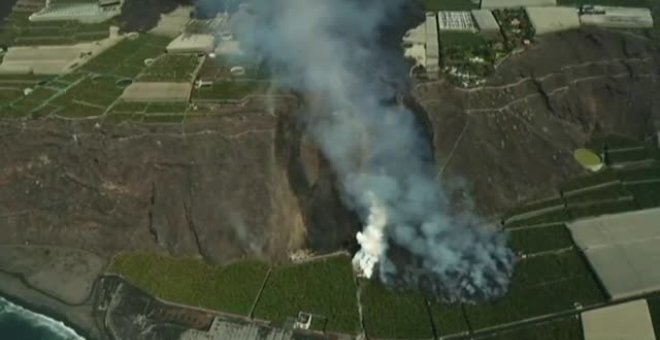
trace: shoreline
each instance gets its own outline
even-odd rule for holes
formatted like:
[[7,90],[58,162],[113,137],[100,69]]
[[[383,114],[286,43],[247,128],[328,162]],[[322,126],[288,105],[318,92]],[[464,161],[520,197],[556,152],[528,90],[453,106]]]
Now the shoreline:
[[[24,308],[31,312],[42,315],[57,322],[61,322],[67,327],[71,329],[86,340],[102,340],[93,334],[96,333],[102,335],[101,331],[94,322],[93,310],[87,311],[80,309],[88,306],[72,306],[62,302],[24,283],[17,277],[4,273],[0,275],[0,296],[11,303]],[[83,325],[81,320],[88,317],[91,324]],[[75,320],[76,318],[70,316],[77,316],[79,320]],[[90,326],[94,328],[90,330]]]

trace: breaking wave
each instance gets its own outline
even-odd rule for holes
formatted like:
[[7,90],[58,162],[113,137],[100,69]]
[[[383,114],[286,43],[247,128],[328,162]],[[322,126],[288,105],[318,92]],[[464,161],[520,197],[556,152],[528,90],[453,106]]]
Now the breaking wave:
[[35,313],[27,309],[12,303],[1,297],[0,298],[0,339],[41,340],[86,340],[82,336],[78,335],[74,330],[66,326],[63,322],[55,320],[43,315]]

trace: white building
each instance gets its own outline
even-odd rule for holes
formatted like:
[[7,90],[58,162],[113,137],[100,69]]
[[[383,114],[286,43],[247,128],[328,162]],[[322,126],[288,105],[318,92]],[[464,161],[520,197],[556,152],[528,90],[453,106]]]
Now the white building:
[[642,299],[597,309],[582,313],[581,318],[584,337],[585,340],[624,339],[647,340],[655,340],[653,323],[646,300]]
[[168,53],[208,53],[213,51],[215,47],[215,39],[213,35],[207,34],[191,34],[183,33],[169,43],[166,49]]
[[650,209],[584,219],[571,222],[568,226],[577,246],[582,250],[611,299],[620,299],[660,290],[660,269],[658,265],[660,257],[660,228],[658,224],[660,220],[660,208]]
[[580,28],[580,21],[577,8],[571,7],[526,7],[526,11],[531,23],[534,28],[537,35],[551,33]]
[[590,25],[614,28],[653,28],[653,18],[650,9],[646,8],[616,7],[602,6],[583,6],[580,10],[580,20],[583,25]]
[[439,43],[437,18],[435,13],[427,13],[426,18],[425,24],[426,28],[426,62],[425,67],[429,75],[433,75],[440,70],[440,64],[439,66],[440,58]]
[[493,14],[491,10],[483,9],[470,11],[473,17],[478,30],[483,36],[495,38],[500,38],[501,36],[500,27]]
[[482,0],[481,5],[481,9],[488,9],[511,8],[532,6],[536,7],[553,6],[557,6],[557,0]]
[[82,23],[98,23],[106,21],[120,14],[121,14],[121,4],[117,5],[101,7],[96,3],[81,3],[77,4],[52,6],[48,6],[39,11],[34,13],[29,16],[29,20],[34,22],[53,21],[78,21]]
[[451,31],[476,31],[476,26],[471,12],[467,11],[439,11],[438,14],[438,26],[440,31],[446,30]]
[[439,70],[439,48],[437,23],[437,19],[435,13],[427,13],[425,20],[422,24],[408,31],[403,37],[404,53],[406,56],[415,60],[417,65],[423,66],[432,78]]

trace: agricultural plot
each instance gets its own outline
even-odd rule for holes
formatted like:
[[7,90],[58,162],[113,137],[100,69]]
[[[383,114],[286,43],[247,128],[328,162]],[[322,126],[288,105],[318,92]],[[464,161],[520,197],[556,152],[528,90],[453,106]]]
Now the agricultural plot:
[[441,10],[450,11],[469,10],[474,9],[478,9],[480,5],[480,0],[423,0],[423,6],[426,11],[443,11]]
[[590,202],[608,200],[615,200],[619,198],[630,196],[630,192],[626,189],[622,183],[618,182],[614,182],[607,185],[568,194],[564,194],[564,199],[569,208],[574,205]]
[[[229,81],[266,80],[270,78],[270,72],[265,63],[248,58],[231,58],[217,57],[215,58],[207,58],[200,69],[199,76],[202,79],[217,82]],[[245,70],[244,74],[236,74],[231,72],[232,68],[239,66]]]
[[573,310],[578,306],[588,306],[604,302],[606,297],[590,270],[586,262],[576,250],[562,252],[530,257],[521,260],[517,265],[509,293],[502,298],[494,301],[477,305],[466,305],[465,309],[468,320],[473,329],[477,330],[540,316]]
[[564,193],[589,187],[617,181],[618,181],[618,177],[615,171],[609,168],[601,171],[597,173],[579,177],[570,180],[563,183],[559,186],[560,191]]
[[655,0],[600,0],[596,1],[592,0],[558,0],[558,4],[562,6],[578,6],[583,5],[596,4],[604,6],[611,6],[634,7],[649,7],[649,3]]
[[542,224],[550,223],[558,223],[568,221],[570,218],[570,216],[564,207],[562,207],[555,209],[546,211],[530,217],[522,219],[511,221],[507,221],[504,226],[507,228],[512,228]]
[[83,24],[76,21],[40,22],[30,22],[28,18],[31,13],[22,11],[15,11],[7,17],[0,33],[0,45],[14,46],[27,45],[63,45],[100,40],[109,37],[109,28],[113,23],[112,21],[96,24]]
[[113,75],[117,77],[134,78],[146,67],[145,60],[155,58],[159,56],[165,52],[165,48],[171,39],[163,37],[147,34],[143,34],[133,40],[126,39],[93,59],[83,66],[82,70],[94,73]]
[[655,334],[660,334],[660,296],[655,296],[648,299],[647,300],[648,309],[651,316],[652,321]]
[[[415,293],[396,293],[387,289],[378,282],[370,281],[361,281],[361,303],[365,329],[367,336],[375,338],[398,338],[417,339],[433,337],[433,330],[430,317],[422,295]],[[442,310],[438,308],[438,319],[443,321],[441,327],[449,332],[454,329],[462,330],[465,323],[465,319],[452,322],[447,318],[443,318]]]
[[175,55],[165,54],[159,58],[140,75],[139,81],[148,82],[185,82],[193,80],[193,73],[199,63],[199,57],[195,55]]
[[24,96],[20,99],[15,101],[10,104],[13,108],[23,113],[27,116],[34,111],[38,109],[42,106],[51,98],[55,96],[58,92],[52,89],[47,88],[43,87],[36,87],[33,92],[26,96]]
[[525,339],[542,340],[583,340],[582,325],[578,316],[568,318],[550,321],[529,325],[511,330],[497,333],[493,335],[474,338],[480,340],[521,340]]
[[492,12],[500,26],[505,40],[506,50],[516,50],[522,48],[533,40],[535,33],[534,29],[524,9],[519,8],[505,9],[497,9]]
[[52,101],[53,104],[63,107],[59,116],[71,118],[75,118],[91,116],[98,116],[104,113],[107,107],[111,105],[122,93],[122,89],[116,85],[118,79],[108,76],[90,76],[77,84]]
[[251,81],[234,81],[230,82],[225,82],[215,83],[210,86],[198,88],[193,91],[193,100],[243,100],[246,96],[256,94],[263,93],[267,90],[269,86],[267,82]]
[[621,198],[617,200],[596,202],[579,205],[572,205],[567,208],[567,212],[570,218],[573,219],[597,216],[607,214],[611,214],[629,211],[637,210],[638,206],[633,198],[629,197],[630,198]]
[[638,207],[644,209],[649,208],[656,207],[660,206],[660,181],[655,182],[645,183],[630,184],[626,184],[627,189],[631,192]]
[[356,297],[356,290],[350,258],[342,255],[312,261],[303,264],[287,266],[274,269],[267,282],[255,309],[254,316],[260,319],[271,320],[277,324],[283,324],[290,318],[295,318],[301,311],[319,315],[327,319],[326,330],[351,334],[355,334],[359,328],[359,318]]
[[608,164],[620,164],[650,160],[654,157],[651,151],[643,147],[640,148],[624,150],[608,150],[606,154],[606,159]]
[[503,219],[507,219],[519,215],[535,211],[557,207],[564,205],[564,200],[560,197],[553,197],[540,200],[532,201],[527,203],[523,203],[518,206],[511,209],[503,214]]
[[114,258],[109,268],[110,272],[119,274],[137,286],[152,293],[162,299],[174,302],[229,312],[247,316],[261,287],[269,268],[267,264],[254,260],[242,260],[226,266],[212,266],[199,259],[189,258],[176,258],[155,254],[143,253],[122,254]]
[[[0,117],[23,117],[27,116],[29,112],[39,106],[45,100],[54,94],[53,90],[46,88],[36,86],[39,84],[44,84],[50,81],[50,77],[27,75],[4,75],[0,77]],[[31,88],[35,90],[27,96],[22,91],[27,88]]]
[[449,305],[437,303],[430,303],[429,308],[435,329],[439,336],[445,336],[459,334],[463,334],[469,331],[469,327],[461,306],[459,305]]
[[514,251],[525,254],[533,254],[572,247],[574,245],[570,233],[564,224],[556,224],[542,227],[528,228],[514,230],[509,232],[509,245]]

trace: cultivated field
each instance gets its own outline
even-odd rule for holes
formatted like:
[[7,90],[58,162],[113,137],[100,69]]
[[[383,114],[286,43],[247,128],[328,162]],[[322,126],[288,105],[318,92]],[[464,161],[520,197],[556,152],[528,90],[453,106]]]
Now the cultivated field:
[[[296,317],[299,311],[311,313],[327,320],[324,330],[352,334],[357,334],[359,327],[359,321],[356,298],[356,286],[354,282],[350,258],[344,255],[340,255],[312,261],[304,264],[287,266],[274,269],[267,283],[256,307],[254,317],[262,319],[271,320],[282,325],[288,318]],[[322,322],[319,326],[323,326]]]
[[65,45],[98,40],[109,37],[109,27],[114,24],[113,19],[107,22],[96,24],[83,24],[76,21],[42,22],[31,22],[27,19],[32,12],[19,11],[15,11],[7,17],[0,32],[0,46],[19,46],[42,45]]
[[423,0],[424,9],[428,11],[453,10],[465,10],[476,9],[480,7],[480,0]]
[[189,258],[175,258],[146,253],[126,254],[115,257],[108,271],[124,276],[135,285],[152,293],[156,296],[169,301],[224,311],[236,314],[247,316],[257,296],[268,271],[268,264],[255,260],[242,260],[226,266],[212,266],[199,259]]

